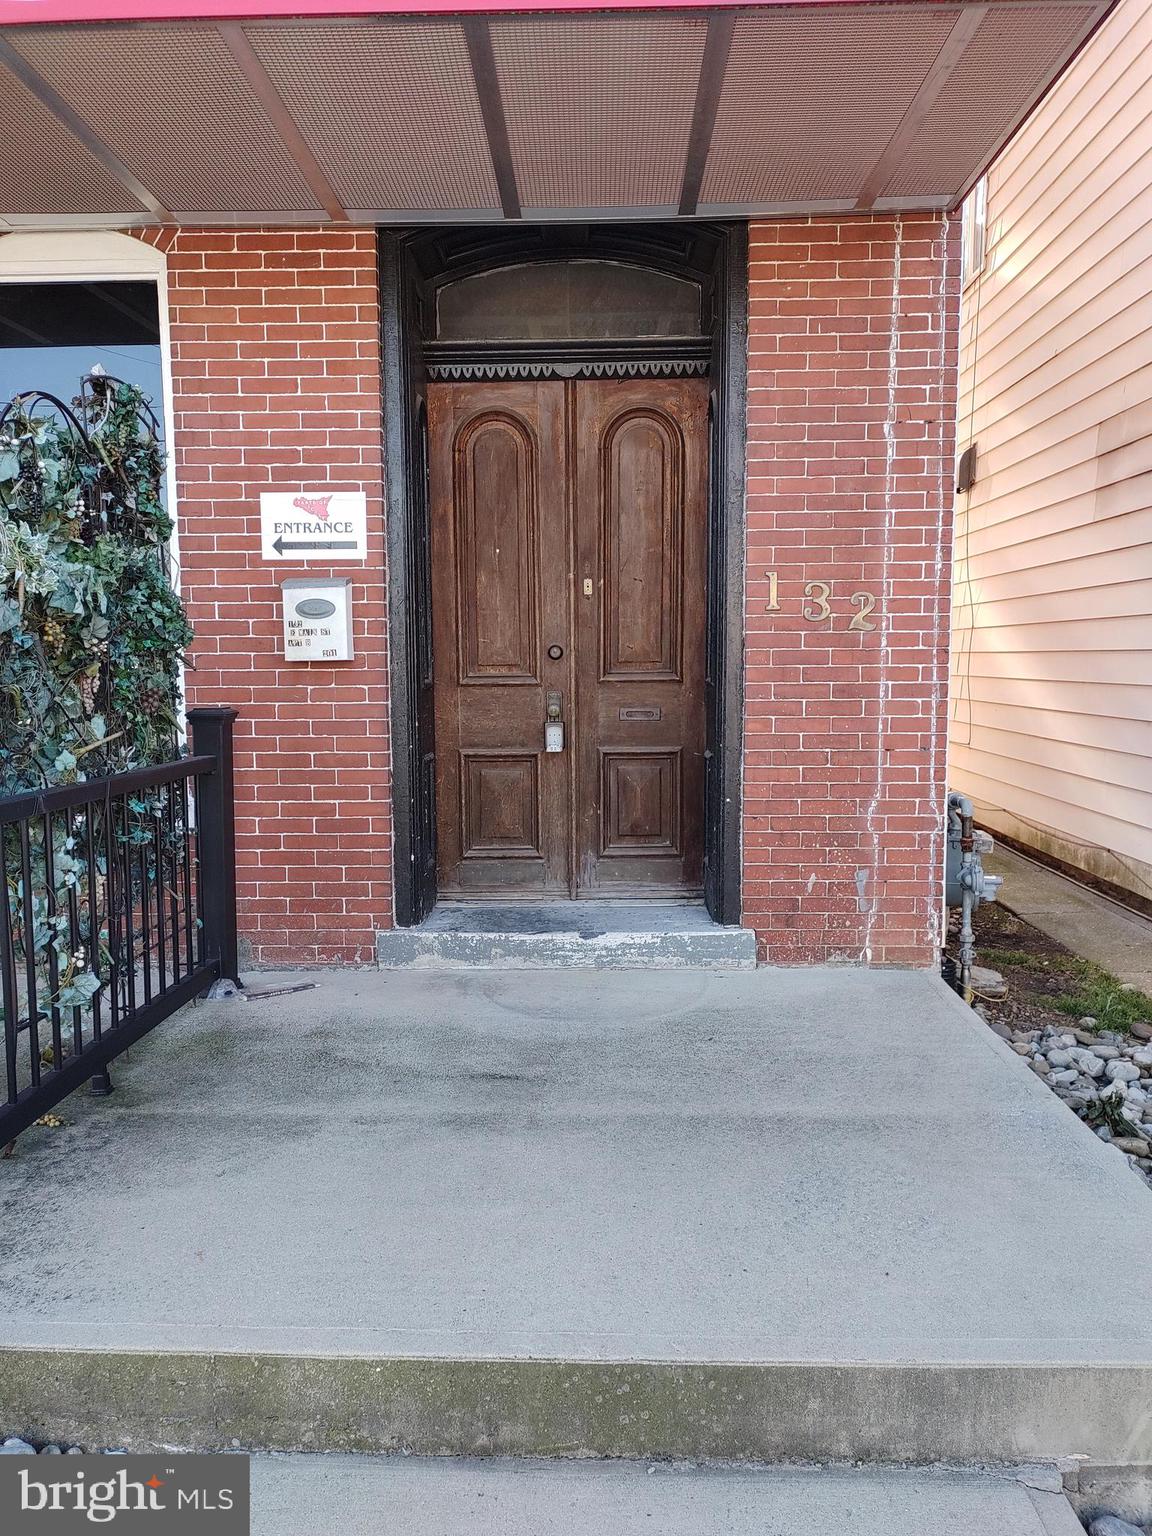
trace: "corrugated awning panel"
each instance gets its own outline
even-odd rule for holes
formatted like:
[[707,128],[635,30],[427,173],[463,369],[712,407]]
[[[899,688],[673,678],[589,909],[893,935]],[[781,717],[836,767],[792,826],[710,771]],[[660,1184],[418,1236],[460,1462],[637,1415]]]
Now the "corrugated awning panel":
[[902,14],[899,47],[894,47],[891,19],[880,11],[847,13],[837,21],[837,47],[830,48],[826,22],[819,12],[798,12],[741,17],[736,26],[701,194],[702,204],[733,205],[751,201],[766,204],[855,199],[863,180],[883,152],[961,13],[958,8]]
[[191,212],[242,211],[257,207],[279,212],[316,207],[315,198],[218,34],[213,28],[87,29],[81,43],[67,28],[41,27],[20,32],[19,51],[67,100],[92,105],[91,125],[167,207]]
[[274,26],[248,29],[252,45],[347,208],[370,210],[476,210],[499,217],[500,200],[462,30],[437,21],[412,19],[344,27],[319,24],[307,28]]
[[15,214],[67,216],[106,209],[109,213],[142,214],[145,206],[125,190],[65,127],[28,89],[15,79],[5,77],[0,95],[0,131],[6,144],[4,169],[0,181],[0,215]]
[[837,1],[728,9],[343,17],[0,28],[0,133],[22,153],[9,155],[0,213],[10,224],[100,222],[349,218],[355,222],[704,216],[840,211],[874,207],[945,208],[953,205],[1109,9],[1110,0],[903,0],[880,5]]
[[918,129],[908,157],[882,191],[885,197],[921,197],[933,186],[964,183],[973,165],[983,165],[993,156],[1075,48],[1094,18],[1090,6],[1021,5],[993,10],[982,21],[963,58]]
[[675,206],[679,196],[707,24],[699,17],[635,13],[609,16],[571,15],[492,21],[492,40],[521,200],[524,206],[542,209],[618,208]]

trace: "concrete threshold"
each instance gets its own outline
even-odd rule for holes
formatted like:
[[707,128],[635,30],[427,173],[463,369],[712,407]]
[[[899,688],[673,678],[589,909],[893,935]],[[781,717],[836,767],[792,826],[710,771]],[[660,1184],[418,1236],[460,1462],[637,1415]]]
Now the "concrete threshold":
[[548,904],[463,902],[438,904],[425,922],[413,928],[385,930],[377,933],[376,956],[380,969],[406,968],[447,970],[496,969],[753,969],[756,964],[756,938],[751,930],[713,923],[701,904],[660,902],[630,903],[572,901]]

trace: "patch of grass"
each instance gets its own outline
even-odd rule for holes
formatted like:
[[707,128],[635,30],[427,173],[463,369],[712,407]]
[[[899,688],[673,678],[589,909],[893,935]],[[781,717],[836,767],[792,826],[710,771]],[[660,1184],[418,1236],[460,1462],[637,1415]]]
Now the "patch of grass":
[[1035,957],[1022,950],[1008,948],[986,947],[977,951],[977,962],[999,969],[1007,967],[1035,964]]
[[1044,1000],[1054,1009],[1076,1018],[1090,1016],[1096,1019],[1098,1029],[1125,1031],[1136,1021],[1152,1023],[1152,999],[1142,992],[1125,990],[1115,976],[1087,961],[1075,961],[1074,968],[1082,979],[1080,986],[1062,997]]

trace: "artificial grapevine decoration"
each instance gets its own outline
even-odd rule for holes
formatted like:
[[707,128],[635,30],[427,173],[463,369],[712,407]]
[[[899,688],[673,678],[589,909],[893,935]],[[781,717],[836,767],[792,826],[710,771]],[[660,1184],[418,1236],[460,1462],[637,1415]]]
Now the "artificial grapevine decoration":
[[170,577],[165,549],[173,527],[162,503],[163,461],[154,416],[140,390],[95,373],[87,378],[71,410],[47,396],[21,395],[0,416],[0,794],[101,776],[173,757],[177,748],[180,663],[193,635]]

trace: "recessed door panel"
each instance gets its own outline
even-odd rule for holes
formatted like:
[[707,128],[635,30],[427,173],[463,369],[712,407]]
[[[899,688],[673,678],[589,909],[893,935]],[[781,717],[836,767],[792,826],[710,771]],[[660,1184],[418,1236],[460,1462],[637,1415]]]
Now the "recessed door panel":
[[503,412],[479,413],[462,428],[453,454],[458,480],[454,493],[457,528],[456,596],[462,682],[538,682],[538,591],[540,546],[536,501],[538,477],[534,436],[526,423]]
[[603,522],[600,539],[602,638],[601,676],[610,680],[644,677],[675,678],[680,674],[684,493],[684,447],[679,423],[661,412],[646,408],[624,410],[605,427],[600,444],[600,511]]
[[494,752],[462,754],[461,784],[462,788],[463,858],[483,858],[494,857],[532,859],[543,857],[540,839],[541,816],[538,754],[514,755]]
[[601,753],[601,855],[619,857],[635,857],[655,853],[678,854],[681,850],[683,827],[680,788],[680,751],[652,752],[641,750],[616,750]]

